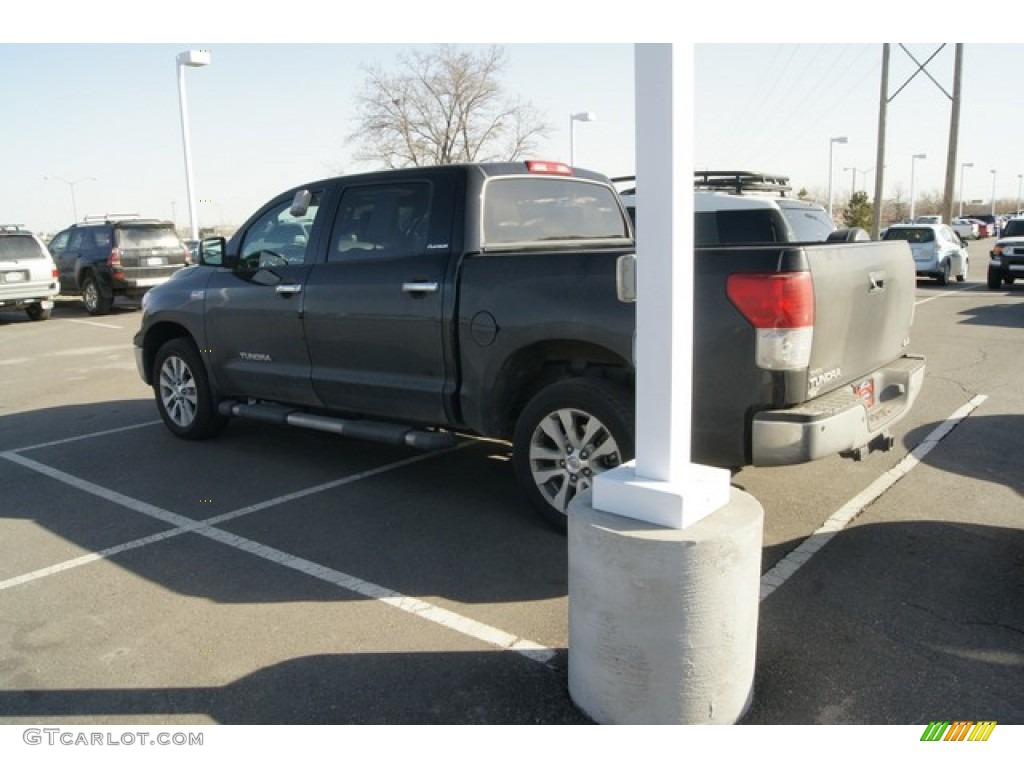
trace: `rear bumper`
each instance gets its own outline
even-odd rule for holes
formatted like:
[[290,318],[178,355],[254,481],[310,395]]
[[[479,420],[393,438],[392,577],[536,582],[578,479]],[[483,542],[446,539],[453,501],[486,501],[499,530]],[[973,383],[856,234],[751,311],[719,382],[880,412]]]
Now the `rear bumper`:
[[865,377],[873,381],[876,403],[869,410],[848,385],[792,409],[759,412],[754,416],[752,427],[752,463],[756,466],[776,466],[798,464],[865,447],[906,416],[920,392],[924,382],[925,362],[923,357],[905,356]]

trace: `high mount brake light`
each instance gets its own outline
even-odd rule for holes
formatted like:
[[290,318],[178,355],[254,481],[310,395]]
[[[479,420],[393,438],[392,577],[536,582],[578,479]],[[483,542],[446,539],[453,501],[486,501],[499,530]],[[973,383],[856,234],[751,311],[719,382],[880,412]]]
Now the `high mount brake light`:
[[770,370],[799,370],[809,366],[814,320],[814,298],[813,283],[809,272],[736,274],[728,276],[727,293],[731,301],[756,330],[756,356],[758,366]]
[[572,170],[566,163],[546,161],[531,160],[526,162],[527,170],[532,173],[538,173],[560,175],[572,175]]

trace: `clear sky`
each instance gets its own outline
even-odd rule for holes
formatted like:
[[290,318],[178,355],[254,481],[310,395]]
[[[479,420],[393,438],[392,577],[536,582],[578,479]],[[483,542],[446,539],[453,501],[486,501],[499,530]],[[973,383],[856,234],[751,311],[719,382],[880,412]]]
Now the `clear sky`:
[[[597,121],[575,124],[575,163],[614,176],[635,171],[633,42],[674,42],[681,53],[693,55],[693,148],[697,168],[760,171],[782,174],[820,198],[828,188],[830,146],[835,197],[874,187],[880,78],[882,24],[868,24],[867,42],[846,42],[850,25],[820,16],[820,3],[786,2],[785,32],[770,34],[779,17],[761,4],[723,2],[689,11],[693,26],[671,26],[650,9],[664,6],[643,0],[602,12],[593,3],[520,1],[511,9],[480,12],[480,3],[388,3],[382,10],[353,12],[349,4],[310,2],[298,8],[252,0],[243,13],[218,11],[218,3],[178,2],[175,14],[152,14],[145,4],[106,0],[48,12],[46,2],[8,9],[0,35],[0,79],[8,97],[0,107],[0,221],[51,233],[83,214],[130,211],[189,224],[175,59],[187,49],[211,49],[211,66],[185,72],[199,223],[235,225],[271,196],[295,184],[338,173],[368,170],[355,164],[345,138],[356,128],[355,98],[368,63],[393,68],[402,52],[470,41],[502,44],[509,58],[502,82],[507,94],[530,100],[553,128],[536,155],[544,159],[568,159],[571,112],[594,111]],[[1005,95],[1024,63],[1024,44],[965,43],[958,164],[972,162],[964,178],[964,197],[989,201],[995,180],[997,197],[1015,200],[1024,166],[1023,106]],[[912,154],[927,155],[913,165],[917,193],[941,193],[948,147],[950,100],[922,71],[889,104],[885,195],[909,194]],[[952,92],[954,45],[949,42],[926,68],[947,94]],[[889,93],[895,93],[918,67],[897,43],[892,46]],[[877,16],[893,26],[942,39],[941,32],[898,24],[918,12],[891,8]],[[998,38],[998,3],[985,30],[980,21],[965,37]],[[920,63],[929,58],[940,43],[906,43]],[[361,29],[372,29],[365,42],[349,42]],[[876,3],[863,2],[857,14],[870,14]],[[796,17],[817,26],[794,27]],[[373,42],[390,38],[416,43]],[[829,141],[847,135],[845,146]],[[770,37],[795,43],[763,42]]]

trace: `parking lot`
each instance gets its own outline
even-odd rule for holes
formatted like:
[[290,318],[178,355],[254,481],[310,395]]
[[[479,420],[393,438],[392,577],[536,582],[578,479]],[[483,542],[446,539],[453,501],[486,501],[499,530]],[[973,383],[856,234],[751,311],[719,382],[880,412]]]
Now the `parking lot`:
[[[140,321],[137,305],[119,303],[111,315],[90,318],[76,301],[62,299],[46,323],[7,313],[0,318],[4,350],[0,364],[0,723],[333,724],[586,724],[568,695],[566,539],[533,514],[516,487],[505,444],[467,439],[451,450],[432,454],[236,420],[216,441],[178,441],[159,423],[151,393],[136,375],[130,340]],[[922,724],[941,718],[1024,723],[1024,486],[1019,466],[1024,370],[1024,288],[987,292],[977,266],[970,281],[947,288],[919,282],[913,349],[929,356],[927,387],[891,452],[856,463],[838,459],[783,469],[741,471],[734,479],[765,507],[762,597],[754,701],[744,724]],[[829,519],[843,521],[838,535],[825,526]],[[979,264],[984,243],[969,249]]]

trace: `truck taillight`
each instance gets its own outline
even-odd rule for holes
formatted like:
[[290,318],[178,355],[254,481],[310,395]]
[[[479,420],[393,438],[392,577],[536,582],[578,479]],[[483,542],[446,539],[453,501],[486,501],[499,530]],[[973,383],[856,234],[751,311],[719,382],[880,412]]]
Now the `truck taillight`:
[[572,175],[572,170],[567,164],[560,162],[530,160],[526,162],[528,172],[534,173],[540,173],[560,175]]
[[186,266],[191,264],[191,251],[187,245],[183,244],[184,260],[183,262]]
[[770,370],[799,370],[809,366],[814,324],[814,293],[810,272],[791,272],[793,273],[731,274],[727,281],[727,293],[731,301],[756,330],[756,356],[758,367]]
[[112,271],[121,271],[122,266],[121,263],[121,255],[118,247],[113,247],[108,257],[108,265]]

